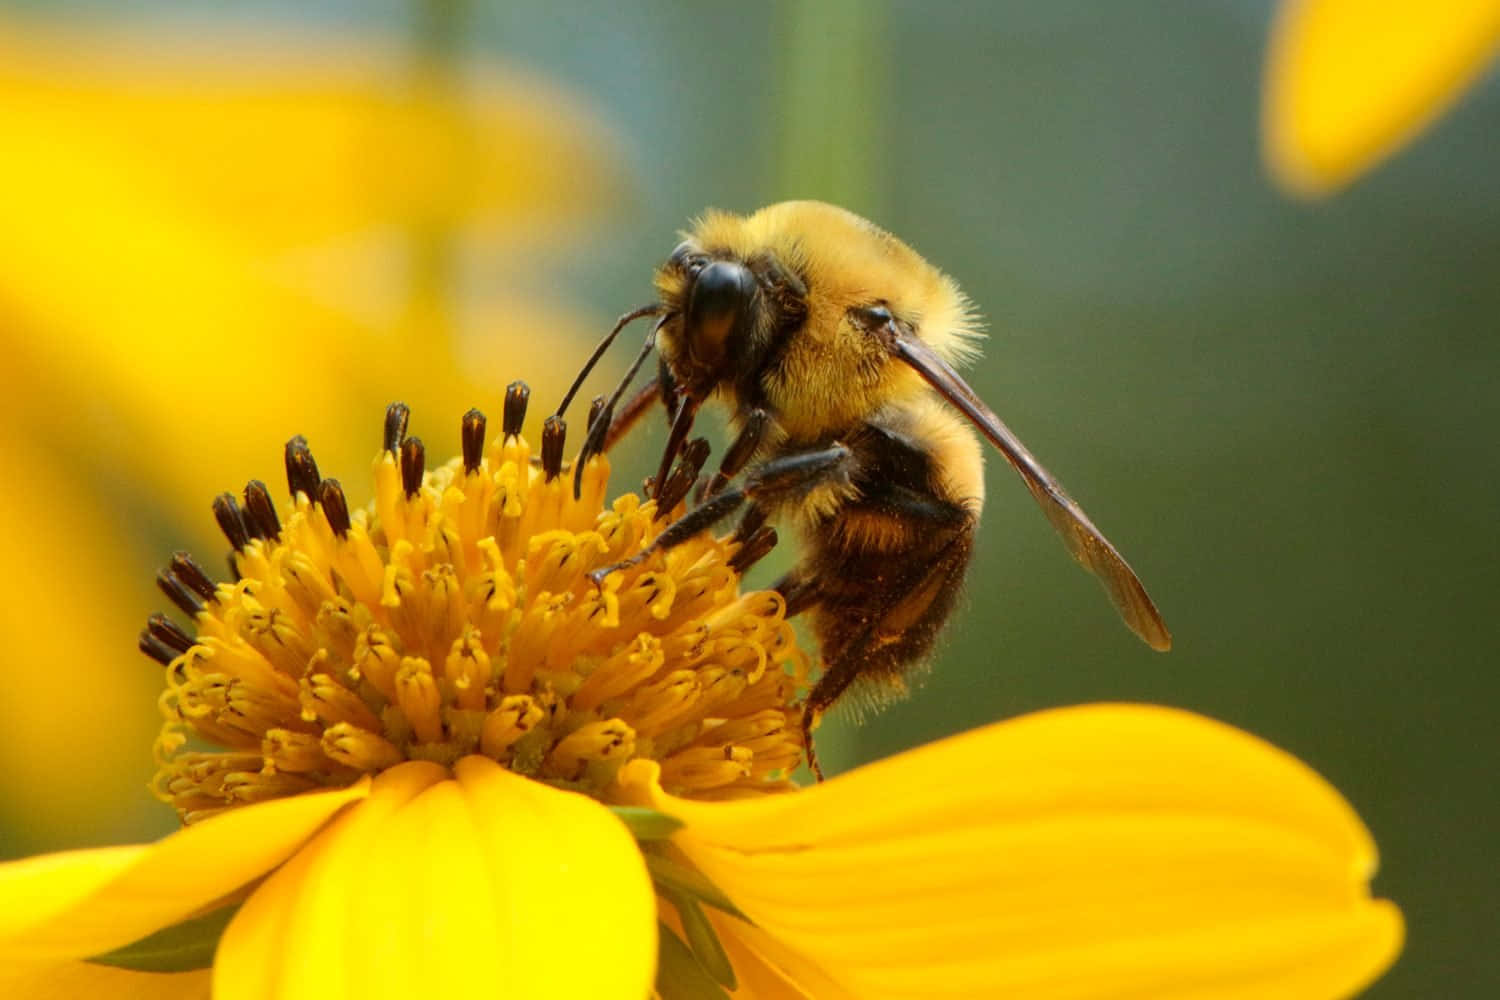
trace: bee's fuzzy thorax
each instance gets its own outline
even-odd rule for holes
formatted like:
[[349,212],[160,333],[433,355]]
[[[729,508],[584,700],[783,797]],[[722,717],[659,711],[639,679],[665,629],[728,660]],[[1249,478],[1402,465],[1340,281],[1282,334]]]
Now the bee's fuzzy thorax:
[[977,340],[984,335],[976,310],[953,280],[896,237],[854,213],[823,202],[805,200],[776,203],[747,216],[710,210],[686,234],[709,252],[722,250],[746,258],[769,249],[804,279],[821,313],[809,316],[808,331],[831,330],[845,310],[883,300],[896,315],[920,329],[922,339],[949,362],[963,363],[977,354]]
[[[953,363],[963,363],[977,354],[976,340],[982,335],[974,309],[955,282],[894,236],[844,209],[816,201],[791,201],[770,206],[747,216],[710,210],[684,236],[706,254],[718,258],[749,260],[769,254],[805,284],[807,313],[796,334],[765,377],[765,389],[787,434],[794,440],[812,440],[842,431],[882,405],[926,394],[921,382],[909,368],[891,361],[888,352],[850,321],[849,310],[882,304],[909,326],[936,352]],[[682,277],[665,269],[656,280],[665,303],[679,300],[684,284]]]

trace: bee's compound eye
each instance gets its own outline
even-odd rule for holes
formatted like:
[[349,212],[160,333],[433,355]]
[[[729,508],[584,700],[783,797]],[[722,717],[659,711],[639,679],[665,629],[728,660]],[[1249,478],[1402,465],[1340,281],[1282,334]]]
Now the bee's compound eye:
[[755,278],[748,268],[737,262],[720,260],[711,262],[702,267],[692,285],[686,317],[690,340],[699,347],[717,351],[741,318],[747,313],[758,288]]
[[745,267],[734,261],[713,261],[703,267],[693,285],[690,312],[695,319],[707,320],[740,310],[755,294],[758,286],[753,274]]

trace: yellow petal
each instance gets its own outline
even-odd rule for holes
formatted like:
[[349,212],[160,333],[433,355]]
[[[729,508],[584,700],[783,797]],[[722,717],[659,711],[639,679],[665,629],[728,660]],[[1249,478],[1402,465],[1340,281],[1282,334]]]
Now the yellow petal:
[[185,918],[245,886],[295,853],[323,823],[347,803],[364,797],[368,784],[363,782],[351,788],[299,796],[242,807],[183,830],[149,846],[108,848],[44,856],[0,865],[0,956],[16,961],[88,957],[118,948]]
[[1267,59],[1262,118],[1264,153],[1272,174],[1291,192],[1312,196],[1336,190],[1406,142],[1446,109],[1479,74],[1500,44],[1500,4],[1485,0],[1284,0],[1274,26]]
[[625,780],[659,808],[687,822],[673,840],[768,934],[860,997],[1341,997],[1377,976],[1400,950],[1401,922],[1395,907],[1368,897],[1376,852],[1367,832],[1338,793],[1293,758],[1241,732],[1185,713],[1149,707],[1104,705],[1042,713],[979,730],[878,763],[799,793],[731,803],[693,803],[655,791],[649,762],[632,766]]
[[344,816],[262,886],[235,917],[221,945],[215,969],[216,1000],[291,1000],[466,995],[479,983],[503,984],[506,995],[639,999],[647,995],[654,972],[656,919],[653,892],[638,850],[622,824],[594,801],[516,776],[483,757],[460,760],[450,781],[434,765],[406,764],[380,775],[370,798]]
[[22,963],[7,963],[0,967],[0,989],[5,995],[33,1000],[78,1000],[82,998],[107,998],[111,1000],[209,1000],[210,973],[207,969],[190,972],[166,974],[138,972],[106,966],[74,962],[60,965],[34,965]]
[[[387,836],[390,817],[425,791],[444,780],[446,772],[436,764],[417,762],[397,766],[377,776],[366,799],[326,828],[259,887],[231,921],[219,946],[214,965],[215,995],[219,1000],[238,997],[263,999],[298,996],[298,989],[305,984],[308,995],[334,1000],[344,994],[331,989],[347,972],[344,944],[353,937],[348,925],[364,916],[349,893],[365,870],[369,850]],[[296,933],[333,910],[337,918],[310,938]],[[377,953],[385,944],[379,927],[367,946]]]

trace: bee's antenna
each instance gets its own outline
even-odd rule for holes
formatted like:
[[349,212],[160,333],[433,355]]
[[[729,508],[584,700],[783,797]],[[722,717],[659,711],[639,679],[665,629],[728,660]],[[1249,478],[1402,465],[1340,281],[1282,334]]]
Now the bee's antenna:
[[[669,313],[661,316],[646,337],[641,350],[603,407],[589,425],[584,443],[574,463],[574,489],[575,499],[581,495],[581,485],[583,469],[589,458],[600,451],[612,421],[614,409],[647,358],[654,349],[657,332],[676,313]],[[643,315],[651,315],[659,312],[659,306],[651,306],[650,312],[636,311]],[[574,393],[570,389],[569,398]]]
[[663,308],[660,304],[655,303],[635,309],[621,316],[611,330],[596,347],[567,391],[555,413],[557,417],[562,417],[586,378],[618,335],[627,325],[636,320],[647,316],[658,315]]
[[[608,452],[623,435],[629,432],[652,405],[662,397],[660,378],[653,378],[625,403],[619,413],[615,414],[601,449]],[[603,400],[601,396],[601,414]]]

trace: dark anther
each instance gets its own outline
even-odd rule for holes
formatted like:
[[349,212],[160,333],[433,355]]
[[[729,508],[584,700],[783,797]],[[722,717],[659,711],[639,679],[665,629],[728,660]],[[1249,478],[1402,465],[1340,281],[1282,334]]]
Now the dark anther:
[[408,499],[415,497],[420,490],[425,470],[425,448],[420,438],[410,436],[402,442],[400,450],[400,460],[404,493]]
[[345,496],[338,481],[332,478],[321,481],[319,488],[318,501],[334,533],[341,538],[346,537],[351,526],[349,513]]
[[594,397],[591,402],[586,425],[587,428],[592,429],[606,410],[606,397],[602,394]]
[[213,512],[218,524],[235,551],[243,551],[250,539],[250,535],[245,524],[241,510],[236,499],[232,494],[223,493],[213,501]]
[[[271,536],[262,530],[260,524],[246,505],[240,507],[239,512],[241,524],[248,539],[253,540],[270,538]],[[247,485],[246,496],[250,491]]]
[[542,466],[546,481],[551,481],[557,478],[561,472],[566,434],[566,421],[554,415],[548,417],[543,426],[541,449]]
[[410,411],[408,406],[401,402],[394,402],[388,406],[385,416],[383,435],[383,447],[385,451],[395,455],[406,435]]
[[517,380],[508,386],[505,394],[502,431],[505,438],[515,437],[520,435],[526,414],[530,393],[529,387],[525,382]]
[[581,488],[584,471],[590,459],[603,450],[603,445],[613,420],[613,406],[602,396],[596,396],[591,404],[587,428],[583,445],[574,461],[574,487],[573,491],[575,499],[581,497]]
[[465,471],[471,474],[478,471],[483,454],[487,423],[485,415],[477,409],[471,409],[463,416],[461,424],[461,436],[463,459]]
[[767,521],[768,517],[766,510],[757,504],[751,504],[746,510],[733,536],[734,541],[743,543],[756,534]]
[[172,603],[190,617],[194,617],[204,609],[204,603],[180,581],[166,571],[158,572],[156,579],[159,589]]
[[251,480],[244,489],[244,518],[248,531],[252,536],[272,540],[279,539],[281,525],[272,499],[265,484],[258,480]]
[[167,572],[183,585],[207,602],[215,601],[216,586],[203,569],[187,552],[179,551],[172,556]]
[[738,574],[742,575],[776,546],[778,538],[777,533],[773,527],[765,524],[747,539],[729,561],[729,566]]
[[141,652],[164,666],[169,666],[177,654],[174,650],[164,644],[147,630],[143,630],[140,634],[138,640],[138,647]]
[[317,487],[321,478],[306,439],[298,434],[288,441],[285,448],[285,463],[289,490],[294,500],[300,492],[312,501],[317,495]]
[[194,644],[194,639],[168,618],[159,613],[148,617],[146,632],[165,645],[179,653],[187,652]]

